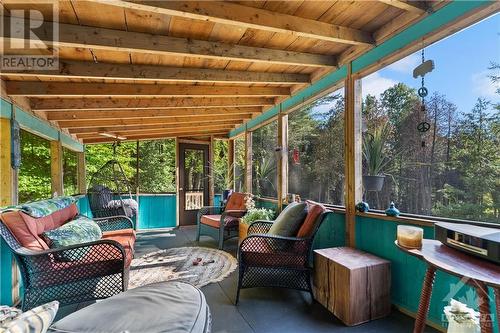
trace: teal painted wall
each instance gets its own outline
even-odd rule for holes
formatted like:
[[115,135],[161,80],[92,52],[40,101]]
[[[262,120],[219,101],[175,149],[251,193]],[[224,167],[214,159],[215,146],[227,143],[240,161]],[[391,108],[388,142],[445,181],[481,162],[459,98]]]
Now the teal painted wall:
[[139,208],[138,229],[149,229],[175,227],[176,225],[176,194],[170,194],[166,195],[162,194],[163,195],[139,195]]
[[13,258],[10,249],[2,238],[0,241],[0,305],[12,305],[12,294],[11,290],[12,282],[12,276],[11,263]]

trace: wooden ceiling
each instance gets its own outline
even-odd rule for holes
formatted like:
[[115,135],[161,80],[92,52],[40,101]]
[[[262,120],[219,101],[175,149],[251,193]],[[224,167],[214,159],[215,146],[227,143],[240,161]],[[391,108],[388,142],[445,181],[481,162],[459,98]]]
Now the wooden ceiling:
[[[258,115],[285,98],[378,44],[443,4],[439,2],[385,0],[373,1],[243,1],[228,2],[202,1],[133,1],[111,0],[79,1],[59,1],[59,41],[50,42],[51,31],[45,30],[38,37],[59,52],[60,70],[7,71],[2,74],[8,96],[27,96],[34,112],[86,143],[108,142],[114,140],[99,133],[110,133],[130,140],[169,137],[225,137],[231,129]],[[16,4],[3,1],[7,15],[15,15]],[[42,11],[46,17],[50,16],[46,8],[33,1],[32,8]]]

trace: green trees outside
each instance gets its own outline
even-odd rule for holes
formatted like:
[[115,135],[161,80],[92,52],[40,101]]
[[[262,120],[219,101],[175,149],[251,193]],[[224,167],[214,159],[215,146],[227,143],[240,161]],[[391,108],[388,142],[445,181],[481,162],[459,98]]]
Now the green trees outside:
[[63,179],[64,195],[73,195],[78,194],[77,166],[77,153],[68,149],[63,146]]
[[277,198],[277,173],[276,152],[275,152],[277,145],[277,122],[276,120],[255,130],[252,137],[252,180],[253,194],[257,196],[261,196],[273,198]]

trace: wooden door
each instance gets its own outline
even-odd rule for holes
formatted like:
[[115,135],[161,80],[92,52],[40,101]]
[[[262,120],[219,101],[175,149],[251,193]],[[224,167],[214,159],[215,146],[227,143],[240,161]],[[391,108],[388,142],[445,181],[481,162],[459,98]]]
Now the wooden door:
[[179,224],[182,226],[196,224],[197,213],[200,208],[209,204],[209,181],[208,177],[209,173],[209,144],[179,143]]

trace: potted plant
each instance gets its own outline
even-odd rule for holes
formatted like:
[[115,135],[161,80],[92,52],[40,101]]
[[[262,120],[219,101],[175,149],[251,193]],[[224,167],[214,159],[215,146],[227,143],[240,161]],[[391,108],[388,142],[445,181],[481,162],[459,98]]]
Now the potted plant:
[[385,155],[385,150],[386,140],[389,134],[389,127],[385,124],[383,124],[374,129],[373,133],[365,135],[363,139],[363,147],[362,151],[367,173],[363,177],[363,184],[366,191],[380,191],[384,184],[385,175],[384,170],[392,159],[386,156]]
[[248,194],[245,198],[245,205],[248,212],[240,219],[239,230],[239,238],[240,242],[247,237],[248,227],[254,222],[258,220],[270,220],[274,217],[274,213],[272,210],[263,208],[256,208],[254,199],[252,194]]

